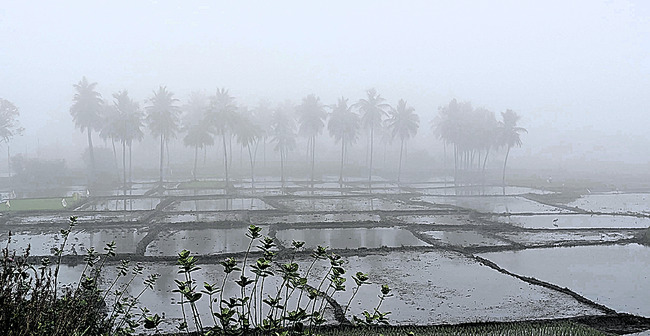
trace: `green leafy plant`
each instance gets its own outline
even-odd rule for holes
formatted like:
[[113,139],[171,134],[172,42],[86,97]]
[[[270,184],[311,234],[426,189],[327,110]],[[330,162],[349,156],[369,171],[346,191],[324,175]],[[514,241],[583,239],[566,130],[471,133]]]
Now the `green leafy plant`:
[[[241,263],[231,256],[220,263],[224,273],[220,289],[216,284],[203,283],[203,289],[199,292],[192,274],[200,269],[197,265],[198,259],[192,256],[190,251],[184,250],[178,254],[177,263],[182,279],[175,280],[177,288],[173,291],[180,294],[183,319],[177,327],[180,331],[195,332],[201,335],[240,335],[252,333],[261,333],[273,335],[312,334],[317,328],[325,323],[325,311],[328,305],[327,301],[335,294],[346,290],[344,259],[339,255],[327,252],[325,247],[319,246],[311,252],[309,265],[304,273],[295,259],[296,255],[304,249],[304,242],[293,241],[291,245],[292,256],[288,262],[280,262],[276,260],[275,243],[272,238],[261,235],[261,228],[251,224],[245,234],[250,240],[245,254]],[[392,295],[388,286],[384,285],[381,289],[380,301],[371,314],[365,311],[362,318],[354,318],[355,322],[360,325],[388,324],[387,314],[379,311],[383,301]],[[348,311],[351,303],[361,287],[370,283],[368,273],[358,272],[352,276],[355,286],[344,310],[344,314]],[[213,325],[207,328],[201,319],[196,303],[204,297],[209,298],[209,307]],[[224,299],[224,291],[229,280],[237,286],[239,294]],[[318,262],[325,263],[327,271],[322,277],[315,277],[312,272]],[[252,248],[256,241],[261,257],[249,264]],[[193,322],[193,329],[188,324],[188,314]],[[269,291],[268,284],[271,280],[274,285]]]

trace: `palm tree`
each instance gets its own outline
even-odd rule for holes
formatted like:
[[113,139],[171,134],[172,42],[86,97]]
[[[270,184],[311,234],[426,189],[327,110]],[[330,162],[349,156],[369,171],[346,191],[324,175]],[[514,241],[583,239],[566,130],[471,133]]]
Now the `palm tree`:
[[[114,133],[115,139],[119,140],[122,144],[123,181],[125,190],[127,185],[126,152],[127,145],[131,151],[132,144],[133,140],[138,140],[142,139],[144,135],[142,131],[142,122],[143,114],[138,103],[129,97],[127,89],[113,94],[114,99],[113,109],[115,112],[113,120],[110,120],[106,123],[114,125],[112,127]],[[129,172],[130,170],[132,157],[130,153],[129,158]]]
[[208,122],[211,126],[211,131],[216,135],[221,135],[223,147],[226,188],[228,188],[230,184],[229,175],[229,165],[228,156],[227,139],[231,137],[231,130],[236,121],[238,115],[236,111],[237,109],[233,97],[229,95],[228,90],[221,88],[210,99],[210,104],[208,110]]
[[371,184],[373,161],[374,133],[375,129],[382,126],[383,119],[390,107],[388,104],[384,103],[385,99],[380,96],[374,88],[367,90],[367,99],[360,99],[355,105],[361,113],[361,121],[362,127],[369,130],[370,142],[369,180]]
[[195,151],[194,160],[194,164],[192,172],[193,179],[197,180],[197,172],[198,150],[214,144],[214,140],[211,134],[211,125],[206,121],[208,106],[207,98],[203,94],[196,92],[192,92],[188,102],[183,108],[185,114],[183,120],[183,124],[182,131],[186,134],[183,139],[184,146],[194,147]]
[[308,150],[311,155],[311,182],[313,188],[314,178],[315,148],[316,137],[322,132],[325,125],[325,120],[327,117],[327,113],[319,98],[312,94],[304,98],[303,99],[302,104],[297,107],[299,127],[299,134],[308,138]]
[[7,143],[8,172],[10,177],[11,171],[11,163],[9,159],[10,158],[9,147],[8,143],[13,136],[19,135],[23,132],[24,128],[20,127],[17,119],[19,115],[19,110],[14,104],[7,100],[0,98],[0,143],[3,142]]
[[522,143],[520,136],[521,133],[528,133],[525,128],[517,126],[517,123],[521,117],[515,112],[509,109],[501,113],[502,119],[500,126],[501,144],[505,145],[507,149],[504,161],[502,180],[503,193],[505,194],[505,172],[510,149],[515,146],[520,147]]
[[252,114],[254,114],[256,123],[260,126],[260,135],[262,144],[263,164],[265,167],[266,163],[266,146],[268,137],[271,135],[271,129],[270,127],[272,118],[273,110],[270,102],[263,100],[262,99],[254,109]]
[[395,109],[390,111],[390,116],[387,121],[387,125],[391,133],[391,138],[400,137],[400,155],[397,181],[400,182],[402,163],[403,152],[407,140],[416,135],[419,127],[419,116],[413,111],[415,111],[413,107],[408,106],[406,101],[401,98]]
[[76,127],[80,129],[82,132],[86,131],[87,135],[91,165],[91,182],[93,182],[95,170],[95,160],[92,141],[92,130],[96,130],[100,127],[101,123],[100,115],[102,111],[103,102],[99,93],[95,91],[96,83],[89,83],[84,75],[81,81],[73,86],[77,91],[73,98],[73,104],[70,109],[71,114]]
[[255,122],[255,116],[245,108],[244,108],[234,127],[234,132],[238,143],[243,146],[246,147],[248,152],[251,171],[251,185],[253,189],[255,188],[254,183],[254,173],[255,159],[257,150],[257,146],[261,138],[262,130],[261,126]]
[[332,106],[332,110],[327,127],[331,136],[335,138],[336,143],[341,142],[341,164],[339,181],[342,185],[343,179],[343,167],[347,146],[357,141],[360,122],[358,115],[352,111],[351,106],[348,106],[346,98],[341,97],[336,105]]
[[179,118],[180,111],[179,107],[174,104],[179,100],[172,97],[173,93],[168,91],[166,87],[160,86],[157,92],[155,90],[153,96],[149,99],[150,105],[146,107],[147,111],[147,123],[152,135],[160,137],[160,181],[161,187],[163,180],[163,171],[164,153],[165,145],[170,139],[174,137],[179,128],[180,123]]
[[282,104],[274,111],[271,124],[273,137],[272,141],[276,143],[274,150],[280,152],[281,170],[281,183],[284,185],[285,180],[284,165],[289,151],[295,147],[295,123],[292,117],[294,108],[290,102],[286,102]]

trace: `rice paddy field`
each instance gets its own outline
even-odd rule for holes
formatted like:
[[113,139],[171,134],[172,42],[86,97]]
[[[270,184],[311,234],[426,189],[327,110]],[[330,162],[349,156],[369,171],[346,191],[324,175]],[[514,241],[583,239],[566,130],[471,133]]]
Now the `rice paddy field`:
[[[395,294],[383,302],[381,310],[388,311],[391,327],[368,329],[327,327],[318,331],[322,335],[593,335],[637,333],[650,329],[650,250],[644,238],[650,224],[650,192],[618,193],[610,192],[590,193],[571,198],[551,191],[521,186],[475,188],[450,186],[440,182],[402,183],[383,181],[370,185],[354,182],[340,184],[329,181],[291,181],[285,185],[261,179],[254,186],[244,180],[227,191],[221,181],[177,181],[160,187],[151,183],[134,184],[129,192],[117,191],[99,195],[38,199],[13,199],[0,205],[0,244],[8,244],[21,252],[29,246],[33,257],[52,256],[70,216],[78,216],[78,222],[63,253],[62,280],[75,283],[81,270],[82,257],[91,246],[99,249],[112,240],[116,241],[118,257],[109,263],[108,272],[115,274],[121,258],[141,262],[146,272],[162,274],[154,288],[140,299],[150,310],[166,313],[162,328],[169,333],[181,317],[174,292],[177,253],[185,248],[198,257],[201,268],[199,278],[214,282],[223,281],[220,262],[227,257],[243,258],[250,240],[244,235],[250,224],[259,225],[262,235],[273,238],[280,263],[294,260],[305,267],[309,261],[309,253],[289,254],[293,241],[304,241],[306,251],[323,245],[344,257],[347,283],[354,283],[351,277],[357,270],[368,274],[373,285],[360,289],[344,315],[335,315],[352,295],[353,285],[331,296],[326,312],[329,325],[348,322],[377,302],[376,286],[387,283]],[[326,266],[314,266],[314,275],[326,274]]]

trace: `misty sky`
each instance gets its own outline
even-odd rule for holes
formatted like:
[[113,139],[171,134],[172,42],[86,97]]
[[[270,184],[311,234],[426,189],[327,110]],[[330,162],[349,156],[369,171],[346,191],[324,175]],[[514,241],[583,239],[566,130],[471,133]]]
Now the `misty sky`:
[[[601,133],[628,136],[636,142],[621,145],[642,149],[650,147],[650,141],[645,134],[650,124],[650,2],[646,1],[320,1],[93,1],[4,1],[0,9],[0,96],[18,105],[26,135],[15,141],[18,151],[33,152],[37,141],[83,139],[74,129],[69,110],[74,92],[72,85],[85,76],[98,83],[98,89],[106,98],[124,88],[138,101],[144,101],[158,85],[165,85],[183,100],[191,90],[206,90],[209,94],[219,87],[227,87],[239,102],[254,106],[260,98],[296,100],[315,92],[327,105],[343,94],[354,102],[373,86],[392,104],[404,97],[422,117],[421,133],[430,133],[429,122],[439,107],[454,97],[499,112],[511,108],[523,116],[522,125],[530,130],[524,141],[530,146],[588,141]],[[639,154],[647,163],[648,151]]]

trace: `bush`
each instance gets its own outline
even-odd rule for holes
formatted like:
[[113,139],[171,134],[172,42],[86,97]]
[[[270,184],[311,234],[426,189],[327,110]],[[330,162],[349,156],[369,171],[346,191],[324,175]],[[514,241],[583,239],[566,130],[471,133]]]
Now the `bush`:
[[[75,226],[76,218],[71,216],[69,228],[60,231],[64,240],[55,253],[56,263],[52,264],[49,258],[42,259],[38,268],[31,264],[29,256],[29,246],[21,256],[9,250],[11,239],[11,232],[7,245],[2,250],[2,269],[0,273],[0,335],[130,335],[141,322],[151,318],[143,307],[139,316],[133,313],[144,290],[135,297],[124,294],[129,285],[142,274],[142,267],[138,265],[132,266],[128,282],[111,293],[119,278],[129,275],[129,263],[124,260],[119,268],[119,274],[105,291],[99,289],[100,275],[107,260],[115,255],[115,242],[109,243],[105,248],[105,254],[99,256],[92,247],[84,258],[85,266],[76,285],[70,284],[58,289],[58,278],[62,256],[70,231]],[[144,279],[145,289],[151,289],[158,275],[153,274]],[[110,307],[106,304],[110,301],[114,302]]]

